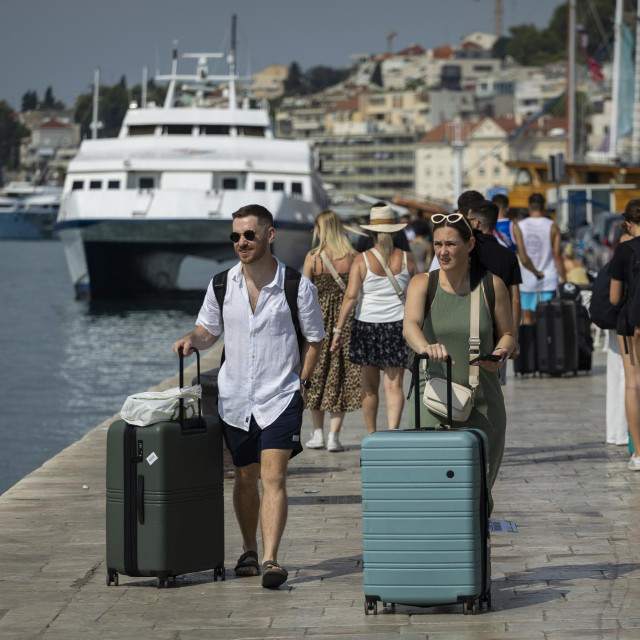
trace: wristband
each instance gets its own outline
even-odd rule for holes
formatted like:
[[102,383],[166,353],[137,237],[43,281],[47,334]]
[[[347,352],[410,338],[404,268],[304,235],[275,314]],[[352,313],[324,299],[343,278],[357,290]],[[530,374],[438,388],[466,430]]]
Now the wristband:
[[334,327],[332,331],[337,334],[342,334],[343,330],[339,328],[335,327]]

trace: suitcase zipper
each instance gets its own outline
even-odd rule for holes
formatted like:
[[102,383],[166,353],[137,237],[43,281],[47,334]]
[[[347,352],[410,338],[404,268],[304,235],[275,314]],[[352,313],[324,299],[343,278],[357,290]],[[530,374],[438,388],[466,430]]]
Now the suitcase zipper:
[[137,526],[138,504],[137,487],[138,483],[136,465],[142,460],[143,442],[137,440],[137,427],[127,424],[124,439],[124,562],[126,575],[136,577],[140,575],[138,571],[137,546]]

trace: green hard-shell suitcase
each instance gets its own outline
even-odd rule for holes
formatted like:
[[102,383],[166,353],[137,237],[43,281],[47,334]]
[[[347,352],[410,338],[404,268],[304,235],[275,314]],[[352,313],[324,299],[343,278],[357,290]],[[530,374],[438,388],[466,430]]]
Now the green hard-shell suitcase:
[[[198,416],[184,420],[181,401],[180,420],[163,422],[143,427],[137,427],[120,420],[110,426],[107,437],[106,512],[106,545],[107,585],[118,584],[118,574],[130,576],[153,576],[158,578],[158,588],[174,584],[177,575],[206,570],[214,570],[214,580],[224,579],[224,529],[222,427],[219,417],[202,417],[200,405]],[[180,352],[180,387],[184,386],[184,359]],[[198,380],[200,376],[199,355],[196,350],[198,366]]]
[[[373,433],[363,439],[361,452],[365,613],[377,613],[377,602],[415,606],[429,606],[462,603],[463,613],[475,613],[477,605],[491,606],[488,476],[488,439],[480,429],[449,429],[445,430],[409,429]],[[451,360],[447,364],[448,425],[451,425]],[[416,383],[414,403],[416,415],[416,426],[420,424],[420,399]],[[418,380],[420,355],[413,362],[414,380]]]

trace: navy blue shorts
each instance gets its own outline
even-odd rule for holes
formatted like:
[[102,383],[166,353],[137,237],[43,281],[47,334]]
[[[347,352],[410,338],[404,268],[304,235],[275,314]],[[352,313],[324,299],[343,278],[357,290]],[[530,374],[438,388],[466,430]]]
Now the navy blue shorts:
[[274,422],[263,429],[259,427],[252,415],[248,431],[223,423],[223,432],[226,444],[230,452],[235,466],[242,467],[254,463],[260,463],[261,452],[266,449],[291,449],[291,458],[303,451],[301,440],[301,431],[304,403],[301,393],[296,391],[288,406]]

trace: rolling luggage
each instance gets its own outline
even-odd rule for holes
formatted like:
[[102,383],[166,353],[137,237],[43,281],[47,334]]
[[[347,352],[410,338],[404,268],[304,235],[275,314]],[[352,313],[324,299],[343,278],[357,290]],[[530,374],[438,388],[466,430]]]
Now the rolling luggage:
[[536,324],[524,324],[519,327],[519,350],[514,362],[514,374],[522,374],[534,373],[537,371],[536,328]]
[[[199,405],[199,415],[188,419],[182,418],[182,400],[179,421],[168,421],[138,428],[119,419],[110,426],[107,436],[106,516],[106,547],[107,585],[118,584],[118,575],[158,577],[158,588],[174,584],[178,574],[214,569],[214,580],[224,579],[224,530],[222,428],[219,417],[203,417]],[[180,387],[184,387],[184,358],[180,352]],[[199,355],[196,350],[198,374],[200,379]]]
[[567,372],[572,372],[576,375],[579,368],[578,347],[578,330],[576,306],[573,301],[557,299],[552,300],[538,304],[536,311],[536,336],[538,369],[540,373],[545,373],[554,376],[559,376]]
[[[489,541],[488,440],[480,429],[430,430],[418,428],[378,432],[364,437],[361,450],[365,613],[377,613],[377,602],[423,606],[462,603],[463,613],[475,613],[477,604],[491,606],[490,545]],[[447,365],[447,393],[448,423],[451,424],[451,359]],[[414,402],[417,426],[419,422],[421,397],[416,384]],[[413,365],[415,380],[419,374],[420,356],[416,356]]]
[[572,283],[564,283],[560,288],[560,298],[573,301],[575,303],[577,323],[578,361],[578,367],[579,371],[591,371],[592,365],[593,339],[591,333],[591,319],[588,311],[582,302],[581,291],[580,287]]

